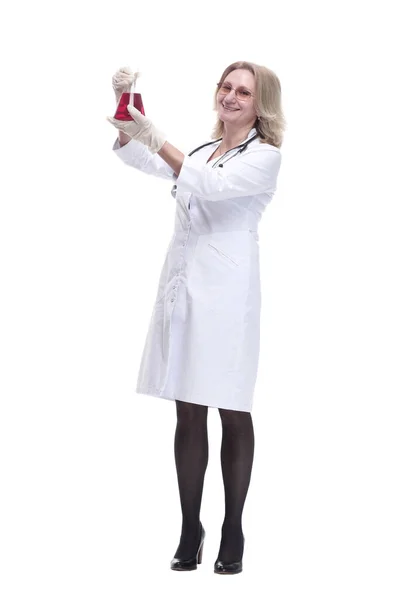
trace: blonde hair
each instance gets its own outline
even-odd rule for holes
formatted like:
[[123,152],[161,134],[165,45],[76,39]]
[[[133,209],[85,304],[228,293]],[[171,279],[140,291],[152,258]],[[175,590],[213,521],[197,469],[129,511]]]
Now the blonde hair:
[[[283,133],[286,127],[286,122],[283,113],[281,103],[281,87],[279,79],[273,71],[265,67],[246,61],[238,61],[228,66],[224,71],[220,79],[220,84],[224,81],[227,75],[231,72],[237,69],[246,69],[254,75],[255,79],[255,91],[254,108],[258,116],[253,127],[255,127],[260,138],[261,143],[267,143],[279,148],[281,147],[283,139]],[[212,139],[223,138],[224,127],[224,123],[218,118],[211,135]],[[217,87],[214,97],[214,110],[217,110],[217,97],[219,88]]]

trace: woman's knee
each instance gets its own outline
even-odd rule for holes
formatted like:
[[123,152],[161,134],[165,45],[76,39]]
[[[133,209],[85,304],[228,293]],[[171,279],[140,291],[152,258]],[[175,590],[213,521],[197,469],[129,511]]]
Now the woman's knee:
[[208,407],[206,406],[190,403],[182,401],[176,400],[176,404],[177,416],[178,421],[187,423],[194,422],[198,423],[207,420]]
[[223,427],[233,429],[240,430],[252,426],[252,418],[250,412],[246,412],[234,410],[224,409],[219,409],[220,416]]

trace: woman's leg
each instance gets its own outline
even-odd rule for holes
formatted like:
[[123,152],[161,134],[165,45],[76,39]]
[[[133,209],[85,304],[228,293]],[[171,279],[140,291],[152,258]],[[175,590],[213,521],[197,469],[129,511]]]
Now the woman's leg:
[[175,558],[188,559],[196,555],[200,537],[200,511],[204,478],[208,460],[208,444],[207,423],[208,407],[184,402],[176,400],[177,422],[174,446],[176,467],[182,514],[182,528],[179,546],[175,554]]
[[254,452],[254,432],[251,414],[247,412],[219,409],[222,425],[221,463],[225,494],[225,516],[222,528],[221,544],[217,560],[225,562],[234,562],[242,559],[243,549],[242,514],[251,476]]

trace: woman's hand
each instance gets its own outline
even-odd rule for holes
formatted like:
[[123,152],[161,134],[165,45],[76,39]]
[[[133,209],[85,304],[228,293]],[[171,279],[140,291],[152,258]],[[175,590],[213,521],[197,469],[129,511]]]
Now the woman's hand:
[[130,137],[146,145],[152,153],[158,153],[166,141],[165,135],[154,126],[149,118],[141,114],[133,105],[129,104],[127,108],[134,121],[124,121],[118,120],[112,117],[107,117],[107,120],[118,129]]
[[118,103],[123,92],[130,92],[131,87],[138,77],[139,73],[135,73],[128,67],[123,67],[114,74],[112,78],[112,85],[114,90],[117,103]]

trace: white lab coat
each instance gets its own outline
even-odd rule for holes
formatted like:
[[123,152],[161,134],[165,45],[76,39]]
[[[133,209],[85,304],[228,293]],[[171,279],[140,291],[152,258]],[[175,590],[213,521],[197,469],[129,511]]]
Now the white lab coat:
[[[141,361],[136,389],[138,393],[214,407],[251,412],[258,367],[261,295],[260,289],[258,227],[264,209],[273,197],[281,161],[281,151],[272,145],[260,143],[258,137],[239,155],[226,162],[222,168],[212,166],[218,158],[206,163],[220,142],[210,145],[185,158],[178,179],[173,171],[157,154],[153,154],[143,145],[133,140],[121,148],[116,140],[113,150],[124,163],[149,174],[170,179],[175,185],[176,210],[174,233],[167,250]],[[251,129],[248,140],[257,130]]]

